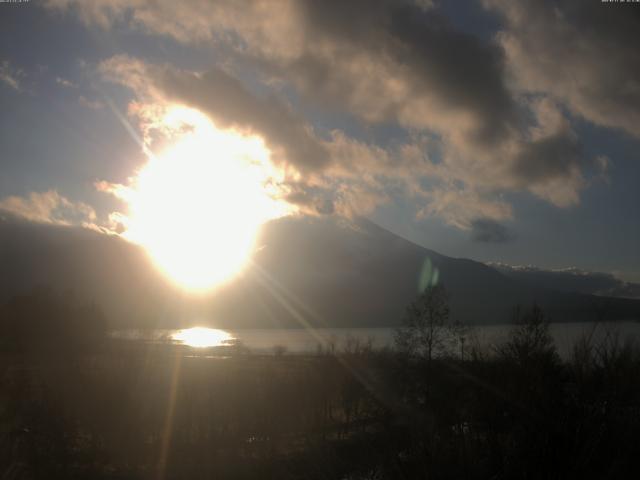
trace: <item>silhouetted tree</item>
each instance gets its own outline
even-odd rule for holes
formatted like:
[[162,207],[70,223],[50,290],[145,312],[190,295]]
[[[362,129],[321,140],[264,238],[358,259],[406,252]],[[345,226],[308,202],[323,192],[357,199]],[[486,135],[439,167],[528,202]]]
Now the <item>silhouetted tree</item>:
[[514,325],[506,342],[496,347],[497,353],[504,358],[520,364],[528,363],[530,360],[539,359],[557,360],[557,354],[554,342],[549,330],[549,322],[544,312],[535,302],[530,310],[524,312],[520,306],[516,307],[514,313]]
[[403,321],[403,325],[397,329],[395,338],[396,348],[410,356],[418,356],[430,362],[436,353],[440,353],[445,347],[449,333],[445,328],[449,319],[450,311],[448,295],[443,285],[435,285],[427,288],[408,306]]

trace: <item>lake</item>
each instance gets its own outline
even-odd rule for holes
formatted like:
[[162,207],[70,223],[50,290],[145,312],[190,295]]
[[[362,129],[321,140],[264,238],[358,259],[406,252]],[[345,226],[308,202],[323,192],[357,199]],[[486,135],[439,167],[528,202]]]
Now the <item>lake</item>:
[[[114,338],[156,343],[163,342],[188,345],[196,348],[230,346],[240,344],[251,352],[261,354],[275,353],[276,349],[295,354],[316,353],[319,348],[341,350],[354,339],[371,344],[374,348],[392,347],[394,339],[394,328],[331,328],[301,329],[220,329],[205,327],[193,327],[180,329],[130,330],[118,330],[111,333]],[[550,332],[562,357],[568,357],[576,340],[589,335],[596,345],[609,335],[618,335],[620,340],[637,342],[640,338],[640,322],[574,323],[554,323],[550,325]],[[487,347],[506,339],[512,325],[489,325],[473,327],[469,334],[469,341]]]

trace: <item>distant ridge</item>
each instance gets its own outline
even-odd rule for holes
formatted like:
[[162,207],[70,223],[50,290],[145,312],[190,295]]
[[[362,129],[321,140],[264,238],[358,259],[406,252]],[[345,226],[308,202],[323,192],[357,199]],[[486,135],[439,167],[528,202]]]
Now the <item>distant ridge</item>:
[[410,242],[364,219],[349,221],[332,217],[310,218],[286,218],[271,222],[263,228],[251,266],[235,280],[204,297],[191,297],[176,289],[159,274],[141,249],[118,238],[78,228],[36,224],[5,215],[0,221],[0,296],[2,300],[40,285],[60,290],[72,290],[80,297],[89,297],[101,305],[114,325],[136,328],[167,326],[198,322],[224,327],[290,327],[310,323],[317,326],[392,326],[399,322],[406,306],[423,287],[433,282],[443,283],[450,294],[453,318],[471,324],[508,323],[516,304],[528,305],[536,301],[547,311],[553,321],[591,321],[604,314],[606,320],[640,319],[640,301],[550,290],[506,275],[480,262],[448,257]]

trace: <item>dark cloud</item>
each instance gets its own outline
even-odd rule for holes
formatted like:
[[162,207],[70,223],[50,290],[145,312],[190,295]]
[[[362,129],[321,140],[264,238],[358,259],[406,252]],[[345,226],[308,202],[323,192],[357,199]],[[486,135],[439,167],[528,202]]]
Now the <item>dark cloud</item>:
[[528,190],[558,206],[569,206],[579,202],[579,192],[586,185],[582,171],[592,160],[585,157],[580,141],[559,108],[543,96],[533,102],[507,86],[507,58],[502,44],[496,41],[488,41],[455,29],[437,8],[422,8],[411,2],[310,2],[299,2],[299,11],[295,18],[303,25],[305,34],[299,49],[282,56],[257,48],[248,50],[283,81],[293,83],[304,96],[322,106],[345,110],[369,122],[396,122],[412,131],[436,131],[441,135],[444,158],[442,164],[430,173],[449,183],[459,181],[474,195],[480,186],[486,192],[498,190]]
[[[504,137],[519,120],[516,104],[506,86],[504,76],[504,54],[497,44],[485,42],[474,36],[455,30],[436,8],[424,9],[412,2],[383,1],[353,2],[300,2],[300,19],[305,27],[305,47],[299,56],[279,62],[281,74],[293,79],[309,97],[343,107],[349,105],[365,117],[377,120],[399,121],[410,126],[429,127],[448,132],[449,116],[465,116],[470,124],[468,135],[470,140],[488,144]],[[379,78],[363,78],[368,68],[379,74]],[[393,93],[394,84],[406,90],[400,95]],[[352,68],[362,63],[364,69]],[[369,90],[361,88],[369,83]]]
[[579,167],[585,162],[581,145],[576,136],[569,132],[559,132],[543,138],[526,144],[517,156],[512,169],[516,175],[533,183],[540,182],[552,178],[570,177],[573,169]]
[[192,106],[206,113],[219,127],[237,129],[246,133],[256,134],[262,137],[272,152],[276,163],[282,163],[295,167],[298,171],[307,172],[320,169],[328,164],[329,159],[328,154],[321,141],[316,138],[310,125],[303,119],[298,116],[281,100],[273,96],[261,97],[252,93],[236,78],[219,68],[214,68],[202,75],[191,72],[179,70],[166,65],[162,66],[154,65],[121,54],[103,62],[99,68],[107,79],[129,86],[141,97],[150,97]]
[[506,53],[510,68],[520,87],[525,90],[543,92],[562,102],[572,111],[597,124],[623,129],[635,136],[640,136],[640,52],[636,46],[640,29],[640,10],[633,4],[608,3],[597,1],[566,0],[557,2],[493,0],[485,0],[486,6],[502,15],[504,27],[498,38]]
[[167,70],[160,83],[166,95],[180,101],[203,110],[221,127],[233,127],[259,134],[263,137],[274,154],[284,158],[301,171],[316,170],[326,166],[329,160],[326,149],[314,135],[308,123],[293,112],[285,103],[273,96],[262,98],[258,97],[247,90],[240,81],[220,69],[213,69],[201,76],[189,73]]
[[442,16],[432,10],[425,12],[417,12],[417,6],[405,6],[392,14],[392,24],[391,33],[400,43],[398,57],[403,65],[410,65],[420,77],[423,88],[438,91],[440,97],[445,98],[451,109],[460,109],[471,112],[479,121],[473,138],[484,143],[491,143],[506,136],[511,128],[519,121],[516,104],[506,86],[504,76],[504,56],[501,48],[492,43],[487,43],[474,36],[454,30]]
[[471,237],[473,241],[484,243],[506,243],[515,239],[514,234],[507,229],[507,227],[500,223],[490,219],[485,218],[482,218],[471,221]]

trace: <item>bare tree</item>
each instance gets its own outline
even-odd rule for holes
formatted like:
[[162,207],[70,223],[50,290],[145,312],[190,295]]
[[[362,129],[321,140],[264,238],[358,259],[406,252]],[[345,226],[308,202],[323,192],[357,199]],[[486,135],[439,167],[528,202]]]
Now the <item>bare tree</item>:
[[452,353],[456,354],[458,351],[461,360],[465,360],[465,354],[466,352],[465,347],[468,341],[469,340],[473,339],[474,331],[472,326],[456,321],[449,324],[445,327],[447,330],[452,349]]
[[442,352],[445,348],[449,334],[445,327],[449,319],[450,312],[448,295],[443,285],[435,285],[425,289],[419,297],[408,306],[403,321],[403,325],[397,329],[395,339],[396,347],[401,351],[411,356],[418,356],[431,361],[435,354]]
[[549,330],[549,321],[543,310],[536,304],[534,303],[530,310],[524,312],[520,306],[517,306],[514,311],[514,325],[509,335],[509,339],[504,343],[496,347],[496,352],[502,357],[520,363],[525,363],[534,360],[539,360],[545,358],[551,360],[557,360],[557,354],[554,342]]

